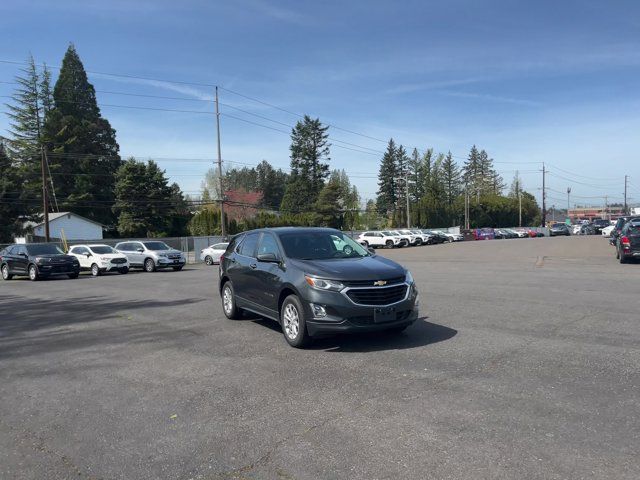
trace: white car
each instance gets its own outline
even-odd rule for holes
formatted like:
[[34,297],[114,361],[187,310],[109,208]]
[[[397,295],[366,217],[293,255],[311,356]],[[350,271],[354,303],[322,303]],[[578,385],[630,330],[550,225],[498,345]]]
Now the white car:
[[130,265],[126,256],[118,252],[110,246],[101,244],[95,245],[76,245],[71,247],[68,254],[77,258],[80,264],[80,268],[86,270],[90,270],[93,276],[98,276],[105,272],[112,272],[116,271],[122,274],[128,273]]
[[200,260],[208,265],[219,264],[220,257],[226,250],[229,244],[227,241],[227,243],[223,242],[224,243],[218,243],[205,248],[206,249],[201,250],[200,256]]
[[366,247],[373,247],[371,248],[382,247],[391,248],[400,246],[400,238],[386,231],[379,232],[375,231],[368,231],[360,234],[357,239],[358,242]]
[[411,237],[408,235],[402,234],[400,231],[396,230],[391,230],[386,232],[390,234],[390,235],[394,235],[400,239],[400,246],[410,246],[412,243]]
[[578,235],[580,232],[582,225],[583,224],[574,224],[572,228],[572,234],[574,235]]
[[605,237],[610,237],[612,233],[615,228],[615,225],[611,225],[602,229],[601,234]]
[[423,244],[424,243],[423,236],[421,233],[418,234],[411,230],[406,229],[398,231],[401,233],[401,234],[409,238],[410,244],[414,246],[418,246]]

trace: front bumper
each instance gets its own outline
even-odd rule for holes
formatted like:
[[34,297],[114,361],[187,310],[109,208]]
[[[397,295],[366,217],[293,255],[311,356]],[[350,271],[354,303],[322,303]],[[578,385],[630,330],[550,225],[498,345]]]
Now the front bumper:
[[101,271],[108,272],[114,271],[118,271],[126,268],[127,270],[131,267],[130,266],[128,262],[115,264],[111,262],[101,262],[99,266]]
[[38,264],[37,265],[38,274],[44,277],[49,276],[76,274],[79,274],[80,270],[79,264]]
[[[379,331],[409,325],[417,320],[419,314],[418,293],[415,286],[409,286],[409,291],[404,299],[394,304],[381,306],[368,306],[356,304],[341,292],[326,292],[309,289],[305,291],[304,306],[307,320],[306,322],[307,330],[310,336],[322,334]],[[393,308],[395,315],[393,320],[380,323],[376,323],[374,314],[375,308]],[[328,314],[324,317],[316,317],[313,312],[310,303],[323,306]]]
[[186,262],[184,258],[176,259],[162,258],[161,256],[156,262],[156,267],[161,268],[177,267],[181,267],[185,265]]

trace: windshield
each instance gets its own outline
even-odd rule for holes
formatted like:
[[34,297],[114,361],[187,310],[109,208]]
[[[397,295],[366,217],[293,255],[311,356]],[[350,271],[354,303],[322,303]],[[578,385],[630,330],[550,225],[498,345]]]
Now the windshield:
[[37,255],[58,254],[64,254],[62,249],[56,245],[50,244],[36,244],[32,245],[28,245],[27,250],[30,255]]
[[345,258],[359,258],[369,256],[369,253],[359,244],[340,232],[322,231],[318,232],[282,233],[279,237],[287,257],[296,259],[307,260],[342,259]]
[[151,241],[153,242],[143,242],[143,243],[148,250],[170,250],[171,248],[163,242],[155,241]]
[[117,253],[112,247],[108,246],[104,245],[106,246],[91,246],[89,247],[92,252],[98,254],[108,254]]
[[554,224],[553,223],[552,228],[564,228],[565,224],[556,223],[558,224]]

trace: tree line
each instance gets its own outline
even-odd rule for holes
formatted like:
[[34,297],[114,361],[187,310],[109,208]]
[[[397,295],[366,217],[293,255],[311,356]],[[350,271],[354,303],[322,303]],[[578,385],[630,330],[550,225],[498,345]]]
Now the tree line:
[[331,145],[327,126],[318,119],[306,115],[292,128],[289,152],[290,168],[285,172],[264,160],[255,166],[227,168],[220,177],[216,170],[210,169],[204,177],[200,195],[194,198],[184,195],[177,183],[171,183],[156,162],[121,159],[115,131],[100,112],[95,91],[74,46],[70,45],[65,54],[59,75],[53,88],[49,68],[38,69],[32,56],[16,79],[17,87],[8,108],[11,123],[8,138],[0,138],[0,242],[10,241],[14,235],[21,234],[24,221],[41,219],[43,204],[41,165],[46,167],[46,190],[51,210],[71,211],[105,225],[109,236],[134,237],[153,236],[212,235],[221,233],[220,204],[225,205],[227,232],[232,233],[251,228],[288,225],[325,226],[348,230],[412,226],[424,228],[462,225],[464,221],[465,197],[469,198],[469,215],[471,226],[512,226],[518,224],[520,203],[523,224],[539,223],[539,209],[533,195],[523,191],[520,179],[516,176],[509,192],[504,196],[506,186],[486,151],[473,145],[465,162],[459,166],[451,153],[436,153],[432,148],[407,150],[390,139],[379,163],[377,196],[365,203],[344,170],[331,168]]

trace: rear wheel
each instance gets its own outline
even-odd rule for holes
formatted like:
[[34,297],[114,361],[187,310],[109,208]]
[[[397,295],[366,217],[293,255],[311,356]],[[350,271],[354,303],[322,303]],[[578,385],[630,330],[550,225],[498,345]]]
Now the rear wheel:
[[28,268],[28,274],[31,281],[36,281],[40,278],[39,277],[36,265],[31,264]]
[[208,265],[213,265],[213,261],[212,257],[207,255],[205,258],[205,264]]
[[96,277],[100,275],[100,269],[98,265],[94,263],[94,264],[91,265],[91,274]]
[[11,280],[13,276],[9,272],[8,264],[7,266],[6,264],[2,266],[1,271],[2,276],[3,280]]
[[227,281],[224,285],[222,291],[222,301],[223,311],[226,317],[233,320],[240,318],[242,311],[237,307],[235,299],[235,295],[233,287],[230,281]]
[[393,248],[393,241],[391,240],[387,240],[386,243],[386,247],[389,248]]
[[154,272],[156,271],[156,267],[155,263],[152,258],[147,258],[144,263],[144,270],[149,273]]
[[625,255],[621,252],[619,254],[619,261],[621,264],[625,264],[628,263],[628,260]]
[[309,337],[306,330],[306,325],[304,317],[304,311],[299,299],[294,295],[289,295],[284,301],[281,308],[281,325],[286,341],[292,346],[298,348],[304,347],[309,341]]

